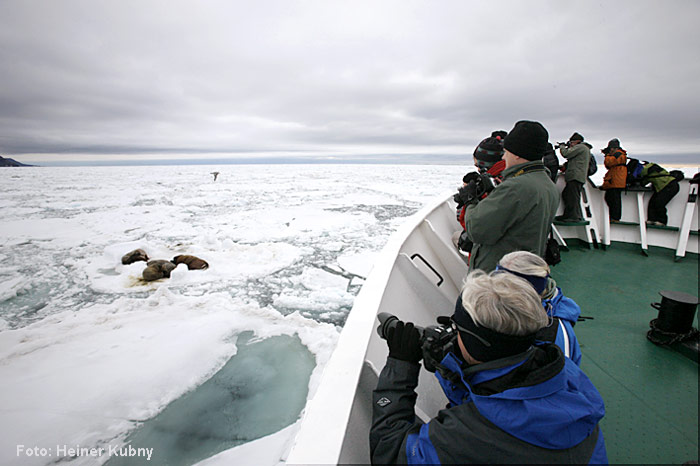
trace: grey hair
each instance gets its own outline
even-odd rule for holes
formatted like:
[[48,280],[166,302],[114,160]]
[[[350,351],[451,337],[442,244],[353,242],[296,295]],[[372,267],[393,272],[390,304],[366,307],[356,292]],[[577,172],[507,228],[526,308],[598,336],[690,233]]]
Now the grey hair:
[[531,334],[548,325],[549,319],[536,292],[528,282],[516,276],[506,273],[501,273],[489,275],[478,269],[469,274],[460,294],[463,306],[476,324],[500,333],[519,336]]
[[546,277],[550,272],[550,268],[544,259],[537,255],[527,251],[515,251],[505,255],[500,259],[499,264],[504,267],[515,272],[540,277]]

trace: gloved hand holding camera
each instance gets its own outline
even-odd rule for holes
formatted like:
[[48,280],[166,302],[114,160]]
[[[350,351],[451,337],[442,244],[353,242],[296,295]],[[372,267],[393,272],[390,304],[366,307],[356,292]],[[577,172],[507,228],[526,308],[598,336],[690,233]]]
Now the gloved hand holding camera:
[[473,242],[468,236],[466,230],[462,232],[458,240],[458,248],[462,251],[467,252],[471,252],[473,248]]
[[425,369],[431,372],[435,372],[438,364],[442,361],[449,352],[455,353],[459,350],[457,346],[457,335],[453,328],[449,317],[441,316],[438,320],[438,325],[432,325],[425,327],[417,327],[411,322],[405,323],[392,314],[382,312],[377,315],[380,324],[377,330],[379,336],[387,341],[390,357],[418,364],[422,360]]
[[478,182],[472,179],[467,185],[460,188],[458,192],[460,202],[457,203],[464,205],[468,205],[474,202],[478,202]]
[[463,182],[464,184],[453,197],[453,200],[457,203],[457,207],[460,208],[472,201],[475,194],[475,183],[478,183],[480,179],[480,174],[477,172],[468,172],[463,178]]
[[494,189],[497,183],[489,175],[472,172],[464,176],[465,183],[468,177],[469,180],[467,185],[460,188],[457,194],[455,194],[453,198],[460,208],[465,205],[476,203],[483,197]]
[[420,334],[412,322],[405,323],[402,321],[398,321],[395,327],[390,328],[387,332],[387,341],[389,349],[389,356],[393,358],[409,362],[417,363],[422,359],[423,355],[420,342]]
[[472,172],[468,172],[463,178],[463,183],[468,184],[473,181],[475,181],[479,180],[481,176],[478,172],[474,171]]

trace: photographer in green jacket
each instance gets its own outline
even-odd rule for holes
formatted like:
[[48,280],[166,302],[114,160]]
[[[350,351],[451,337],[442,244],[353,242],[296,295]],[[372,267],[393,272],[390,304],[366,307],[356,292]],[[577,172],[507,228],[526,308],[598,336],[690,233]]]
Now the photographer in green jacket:
[[542,161],[548,142],[548,132],[541,123],[533,121],[518,121],[504,140],[504,159],[507,167],[502,173],[503,180],[483,201],[477,196],[473,196],[466,213],[466,228],[469,237],[474,243],[470,259],[470,270],[480,269],[489,272],[495,269],[498,262],[505,254],[518,250],[527,250],[544,258],[547,237],[559,203],[559,192],[549,178]]
[[668,221],[667,210],[666,206],[675,195],[678,194],[680,188],[677,179],[658,164],[650,162],[645,162],[644,167],[641,173],[641,183],[643,186],[651,183],[654,191],[648,205],[647,220],[647,224],[662,226],[666,225]]
[[580,202],[581,191],[587,179],[589,166],[591,155],[589,146],[584,143],[584,137],[576,131],[571,137],[567,143],[559,143],[557,146],[560,150],[561,155],[567,159],[565,175],[566,186],[562,192],[562,200],[564,204],[564,211],[562,215],[556,217],[557,220],[566,221],[579,221],[583,219],[581,211]]

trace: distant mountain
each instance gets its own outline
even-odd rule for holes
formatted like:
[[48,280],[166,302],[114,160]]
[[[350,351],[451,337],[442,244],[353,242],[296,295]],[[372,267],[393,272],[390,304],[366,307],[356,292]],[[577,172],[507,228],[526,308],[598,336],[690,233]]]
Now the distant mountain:
[[29,165],[18,162],[10,158],[5,158],[1,156],[0,157],[0,167],[21,167],[32,166],[34,165]]

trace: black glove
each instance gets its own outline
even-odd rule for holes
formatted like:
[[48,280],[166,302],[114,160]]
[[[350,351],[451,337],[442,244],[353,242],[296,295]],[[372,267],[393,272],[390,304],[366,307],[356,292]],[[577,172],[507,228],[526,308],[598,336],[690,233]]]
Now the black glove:
[[465,204],[470,204],[474,202],[478,202],[478,183],[475,179],[465,186],[460,189],[461,197]]
[[387,341],[389,349],[389,357],[409,362],[418,363],[422,358],[422,350],[420,344],[420,336],[418,331],[411,322],[405,323],[402,321],[398,321],[395,328],[388,329]]
[[463,178],[463,182],[467,184],[471,182],[472,181],[476,181],[480,176],[478,172],[468,172]]
[[471,252],[473,248],[473,243],[468,236],[466,231],[463,231],[460,235],[459,239],[458,240],[458,248],[463,251],[467,252]]
[[490,193],[496,187],[497,181],[493,178],[487,174],[481,174],[479,180],[477,181],[478,185],[478,191],[482,191],[481,192],[480,196]]
[[468,194],[466,190],[466,186],[461,186],[463,187],[460,187],[457,193],[453,196],[453,200],[457,203],[457,208],[460,209],[466,204],[468,203],[469,199]]

